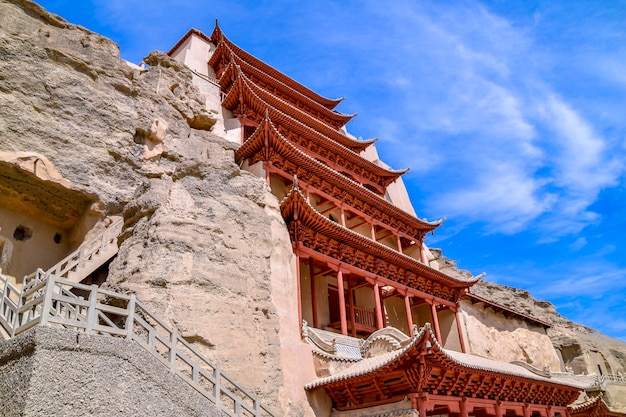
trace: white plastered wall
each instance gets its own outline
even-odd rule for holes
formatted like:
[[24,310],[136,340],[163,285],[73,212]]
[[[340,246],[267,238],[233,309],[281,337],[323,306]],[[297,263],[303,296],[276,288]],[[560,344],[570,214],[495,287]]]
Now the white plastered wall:
[[[193,81],[205,98],[205,106],[208,111],[216,115],[217,121],[212,130],[216,134],[225,139],[235,143],[241,143],[241,127],[239,122],[230,111],[223,109],[221,105],[220,87],[215,83],[204,78],[194,74]],[[209,67],[208,62],[212,54],[215,49],[215,45],[203,38],[193,33],[171,54],[171,57],[184,64],[193,71],[200,74],[211,78],[215,78],[215,72]]]
[[[62,228],[44,223],[35,218],[26,216],[20,213],[10,211],[4,208],[0,208],[0,235],[5,244],[7,248],[11,247],[10,258],[4,262],[6,268],[2,273],[15,277],[17,282],[21,282],[23,276],[33,272],[38,268],[47,269],[62,259],[70,251],[68,232]],[[19,241],[13,236],[18,226],[30,231],[30,237]],[[55,243],[55,235],[58,235],[59,243]]]
[[[387,194],[392,203],[404,211],[416,217],[416,213],[411,202],[402,178],[398,178],[395,182],[391,183],[387,188]],[[372,144],[362,152],[359,154],[365,159],[379,166],[389,169],[391,168],[379,159],[379,156],[375,144]]]

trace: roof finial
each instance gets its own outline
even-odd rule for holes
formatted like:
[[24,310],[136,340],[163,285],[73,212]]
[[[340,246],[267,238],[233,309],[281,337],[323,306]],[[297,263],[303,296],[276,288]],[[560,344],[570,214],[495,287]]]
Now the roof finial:
[[293,184],[293,189],[298,190],[299,190],[298,181],[297,175],[295,174],[294,173]]
[[[219,26],[218,22],[218,18],[216,18],[215,21],[215,27],[213,33],[214,34],[217,34],[218,38],[217,40],[218,42],[223,40],[224,36],[224,35]],[[216,42],[216,40],[212,39],[213,42]],[[213,39],[213,34],[212,36]]]

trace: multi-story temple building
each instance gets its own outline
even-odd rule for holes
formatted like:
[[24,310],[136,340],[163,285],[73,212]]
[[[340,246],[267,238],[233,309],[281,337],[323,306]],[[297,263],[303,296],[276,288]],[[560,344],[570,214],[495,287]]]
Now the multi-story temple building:
[[[470,293],[470,288],[482,278],[446,266],[444,260],[424,244],[424,237],[442,224],[417,218],[400,177],[408,170],[393,170],[378,159],[373,140],[362,140],[348,133],[344,125],[354,117],[334,110],[341,100],[324,98],[238,47],[216,26],[210,37],[192,28],[168,53],[194,71],[209,103],[223,114],[214,131],[241,145],[235,153],[243,166],[263,179],[280,202],[281,213],[288,228],[294,252],[299,311],[304,343],[310,343],[313,357],[300,360],[314,362],[317,376],[305,385],[311,402],[327,404],[327,410],[317,406],[320,415],[347,416],[541,416],[548,417],[580,415],[570,406],[593,381],[590,377],[566,372],[564,360],[552,346],[545,332],[549,324],[513,311]],[[478,335],[487,309],[502,319],[502,330],[509,326],[525,328],[528,347],[519,358],[497,356],[498,346],[491,346]]]

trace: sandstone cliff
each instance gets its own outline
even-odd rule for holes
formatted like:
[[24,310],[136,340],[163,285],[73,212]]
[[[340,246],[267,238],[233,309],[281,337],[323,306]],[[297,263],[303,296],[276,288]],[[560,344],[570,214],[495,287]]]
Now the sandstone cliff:
[[[209,132],[215,117],[204,109],[204,100],[192,83],[192,74],[162,53],[153,53],[144,60],[150,66],[144,70],[120,60],[118,46],[108,39],[69,23],[26,0],[0,1],[0,151],[14,156],[26,151],[31,159],[48,158],[67,186],[93,203],[89,210],[94,218],[123,214],[125,223],[119,254],[110,266],[106,285],[127,292],[134,292],[156,312],[245,386],[260,394],[266,404],[285,415],[306,415],[306,399],[300,387],[305,381],[293,381],[294,375],[282,371],[296,365],[299,346],[290,348],[289,340],[299,341],[296,305],[291,305],[295,292],[291,270],[291,246],[275,200],[262,180],[240,169],[234,160],[233,145]],[[39,210],[53,209],[53,200]],[[11,201],[5,200],[5,209],[11,209]],[[43,180],[41,188],[51,185]],[[30,198],[39,199],[36,191]]]

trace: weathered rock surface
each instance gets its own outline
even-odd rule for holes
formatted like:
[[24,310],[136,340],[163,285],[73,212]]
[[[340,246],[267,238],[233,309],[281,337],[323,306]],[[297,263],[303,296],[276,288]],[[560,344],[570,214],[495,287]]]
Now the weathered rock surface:
[[147,70],[122,62],[116,44],[83,28],[68,23],[26,0],[1,0],[0,5],[0,151],[11,153],[28,152],[47,158],[69,188],[89,196],[101,218],[122,213],[125,221],[119,254],[112,263],[106,285],[120,291],[135,292],[141,300],[236,379],[256,393],[280,415],[306,415],[307,402],[300,382],[281,370],[295,366],[301,345],[291,347],[290,340],[299,342],[295,283],[291,271],[292,256],[288,235],[280,216],[277,201],[269,192],[263,181],[242,170],[234,163],[234,145],[209,132],[215,120],[204,108],[204,100],[193,85],[191,72],[158,51],[146,57]]
[[548,334],[554,346],[561,351],[565,365],[571,368],[576,373],[599,373],[598,369],[588,367],[589,359],[595,356],[595,362],[603,363],[605,367],[603,373],[626,374],[626,343],[617,339],[612,338],[589,328],[573,322],[560,315],[552,304],[546,301],[537,300],[527,291],[488,282],[482,281],[472,288],[472,292],[494,302],[548,323],[552,325],[548,330]]
[[191,387],[180,383],[180,379],[163,367],[159,361],[133,342],[108,336],[90,335],[72,330],[40,327],[7,341],[0,342],[0,414],[7,417],[68,415],[81,416],[94,416],[145,415],[166,417],[175,415],[218,417],[224,415]]

